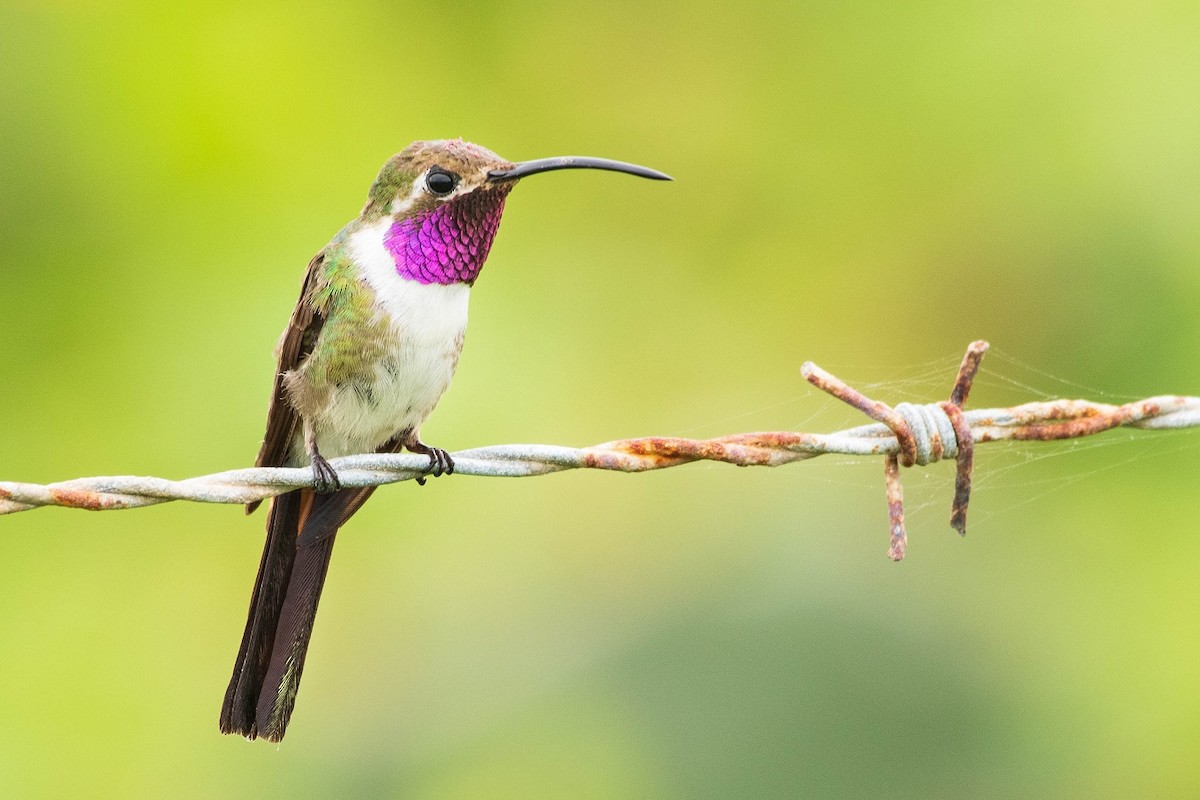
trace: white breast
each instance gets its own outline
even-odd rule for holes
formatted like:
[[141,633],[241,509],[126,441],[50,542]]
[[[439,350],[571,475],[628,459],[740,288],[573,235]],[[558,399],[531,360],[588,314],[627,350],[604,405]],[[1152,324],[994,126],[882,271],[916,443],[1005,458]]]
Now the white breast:
[[399,277],[390,254],[383,246],[384,234],[391,221],[387,219],[377,225],[353,233],[348,244],[352,255],[375,294],[382,313],[390,319],[392,337],[387,344],[387,352],[376,369],[376,380],[369,393],[346,389],[335,391],[328,410],[317,423],[318,446],[325,457],[372,451],[406,428],[417,428],[431,412],[451,382],[458,360],[467,323],[469,285],[426,285]]

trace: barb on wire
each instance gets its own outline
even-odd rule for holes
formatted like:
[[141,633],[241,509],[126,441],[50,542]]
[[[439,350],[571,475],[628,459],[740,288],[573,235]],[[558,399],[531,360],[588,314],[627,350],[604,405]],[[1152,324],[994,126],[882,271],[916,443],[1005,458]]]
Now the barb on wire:
[[[630,472],[667,468],[705,459],[743,466],[778,466],[827,454],[884,457],[886,495],[890,526],[889,558],[902,560],[907,546],[900,467],[924,466],[945,458],[955,458],[957,468],[950,526],[965,535],[975,445],[1004,440],[1055,440],[1087,436],[1118,427],[1157,429],[1200,427],[1200,397],[1162,395],[1118,406],[1082,400],[1062,399],[1029,403],[1008,409],[962,410],[988,344],[980,340],[969,345],[948,400],[920,406],[901,402],[894,407],[870,399],[809,361],[800,370],[808,382],[870,416],[876,423],[832,433],[766,432],[736,434],[707,440],[655,437],[619,440],[583,448],[542,445],[501,445],[454,452],[455,474],[497,477],[522,477],[583,468]],[[49,506],[104,510],[142,507],[175,500],[215,503],[243,504],[314,485],[310,468],[260,468],[234,470],[178,481],[152,477],[92,477],[45,485],[0,481],[0,515]],[[424,476],[429,458],[412,454],[365,454],[331,460],[343,487],[379,486]]]

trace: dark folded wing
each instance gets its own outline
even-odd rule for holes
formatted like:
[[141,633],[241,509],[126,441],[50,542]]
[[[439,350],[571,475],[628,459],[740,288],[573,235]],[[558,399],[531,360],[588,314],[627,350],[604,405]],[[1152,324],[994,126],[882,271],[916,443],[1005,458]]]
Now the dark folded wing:
[[[300,296],[279,347],[278,361],[268,413],[266,433],[256,460],[256,466],[284,466],[290,445],[300,425],[299,417],[286,395],[284,377],[287,372],[300,366],[312,351],[325,319],[314,307],[311,296],[327,253],[323,249],[310,262],[304,279]],[[254,512],[261,500],[246,505],[246,513]]]

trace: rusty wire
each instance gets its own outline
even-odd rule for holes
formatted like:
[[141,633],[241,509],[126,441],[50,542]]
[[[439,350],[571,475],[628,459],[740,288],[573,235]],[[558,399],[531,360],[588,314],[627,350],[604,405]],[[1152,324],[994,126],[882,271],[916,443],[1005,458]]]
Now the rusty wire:
[[[884,457],[886,496],[890,526],[889,558],[902,560],[907,546],[900,467],[924,466],[945,458],[955,458],[957,467],[950,526],[965,535],[975,445],[1004,440],[1059,440],[1091,435],[1119,427],[1162,429],[1200,427],[1200,397],[1162,395],[1117,406],[1082,400],[1062,399],[1029,403],[1008,409],[962,410],[988,344],[979,340],[969,345],[948,400],[919,406],[902,402],[893,407],[871,399],[807,361],[800,371],[809,382],[866,414],[877,422],[833,433],[766,432],[735,434],[708,440],[656,437],[619,440],[583,448],[542,445],[500,445],[454,452],[455,474],[495,477],[523,477],[582,468],[638,473],[706,460],[745,466],[778,466],[827,454]],[[179,481],[153,477],[90,477],[46,485],[0,481],[0,516],[46,506],[104,510],[135,508],[176,500],[212,503],[243,504],[314,485],[310,468],[259,468],[233,470]],[[365,454],[331,460],[343,487],[378,486],[422,477],[428,465],[428,456],[408,454]]]

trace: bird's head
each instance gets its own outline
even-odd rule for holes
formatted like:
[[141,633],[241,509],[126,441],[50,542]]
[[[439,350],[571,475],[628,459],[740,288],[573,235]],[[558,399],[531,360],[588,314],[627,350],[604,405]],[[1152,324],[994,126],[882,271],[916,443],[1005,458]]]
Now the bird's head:
[[361,217],[369,224],[389,216],[393,221],[385,236],[385,245],[392,254],[399,274],[422,283],[473,283],[481,269],[499,225],[507,195],[519,179],[547,171],[584,168],[617,171],[651,179],[670,180],[668,175],[644,167],[601,158],[568,156],[513,163],[476,144],[457,139],[414,142],[386,162],[373,184]]

